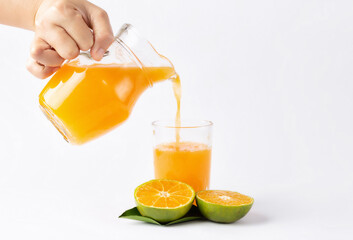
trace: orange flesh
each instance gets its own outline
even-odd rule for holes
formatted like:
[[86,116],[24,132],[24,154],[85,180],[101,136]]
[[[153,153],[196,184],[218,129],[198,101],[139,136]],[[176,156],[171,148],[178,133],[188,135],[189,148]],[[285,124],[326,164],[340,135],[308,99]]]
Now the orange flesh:
[[146,206],[162,208],[174,208],[182,206],[188,203],[192,200],[193,196],[193,192],[188,185],[180,182],[168,180],[155,180],[146,183],[139,187],[136,191],[135,195],[138,202]]
[[138,66],[130,66],[115,64],[97,64],[86,66],[81,66],[74,62],[66,64],[55,74],[42,91],[39,97],[40,105],[47,116],[65,137],[69,141],[74,144],[81,144],[93,139],[105,133],[124,122],[129,116],[136,101],[141,94],[146,90],[149,85],[149,79],[152,83],[165,80],[174,75],[176,71],[171,67],[146,67],[143,72]]
[[154,158],[155,178],[160,179],[162,178],[167,179],[171,179],[183,182],[189,184],[195,191],[206,190],[209,186],[210,170],[211,152],[211,148],[204,144],[192,142],[171,142],[173,143],[168,143],[157,145],[154,150]]
[[207,202],[217,204],[228,206],[237,206],[247,204],[249,204],[253,202],[252,198],[242,194],[235,192],[230,191],[214,190],[210,190],[208,191],[204,191],[197,193],[198,198],[199,198]]

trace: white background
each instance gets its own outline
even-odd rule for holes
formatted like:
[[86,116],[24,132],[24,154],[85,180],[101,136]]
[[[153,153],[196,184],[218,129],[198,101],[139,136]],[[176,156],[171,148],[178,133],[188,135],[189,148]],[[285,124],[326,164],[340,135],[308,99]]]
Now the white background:
[[181,76],[183,88],[182,117],[187,118],[212,120],[215,125],[211,185],[211,189],[229,189],[253,196],[256,200],[253,208],[246,217],[237,223],[225,225],[206,222],[197,222],[169,227],[161,227],[117,218],[123,211],[134,206],[133,191],[138,184],[153,178],[152,135],[150,123],[154,120],[174,117],[175,105],[170,82],[162,83],[149,90],[141,97],[128,121],[110,134],[83,146],[71,146],[64,141],[38,108],[37,97],[46,82],[34,78],[24,69],[33,33],[0,25],[0,233],[0,239],[46,239],[136,239],[140,238],[171,239],[349,239],[353,237],[353,173],[353,2],[348,0],[238,1],[167,1],[107,0],[94,2],[107,10],[116,32],[124,22],[132,23],[162,53],[170,58]]

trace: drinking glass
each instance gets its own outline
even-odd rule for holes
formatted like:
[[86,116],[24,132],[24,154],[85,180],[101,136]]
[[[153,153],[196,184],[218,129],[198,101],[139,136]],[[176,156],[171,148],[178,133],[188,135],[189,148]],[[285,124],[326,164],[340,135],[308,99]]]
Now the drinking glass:
[[[206,190],[209,188],[210,178],[212,139],[212,131],[213,123],[210,121],[202,120],[200,121],[181,121],[180,125],[177,127],[174,121],[156,121],[152,122],[154,138],[154,162],[155,178],[160,179],[168,179],[177,180],[188,184],[193,187],[195,191]],[[180,138],[176,137],[179,133]]]

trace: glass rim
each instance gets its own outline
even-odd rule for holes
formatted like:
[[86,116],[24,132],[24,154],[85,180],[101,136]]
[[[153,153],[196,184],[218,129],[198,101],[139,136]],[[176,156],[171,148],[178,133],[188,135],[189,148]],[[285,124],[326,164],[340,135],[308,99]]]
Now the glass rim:
[[211,127],[213,126],[213,122],[208,120],[181,120],[181,122],[180,126],[175,126],[175,120],[156,120],[152,122],[152,126],[155,127],[159,127],[177,129],[177,128],[184,129],[190,129],[207,127]]

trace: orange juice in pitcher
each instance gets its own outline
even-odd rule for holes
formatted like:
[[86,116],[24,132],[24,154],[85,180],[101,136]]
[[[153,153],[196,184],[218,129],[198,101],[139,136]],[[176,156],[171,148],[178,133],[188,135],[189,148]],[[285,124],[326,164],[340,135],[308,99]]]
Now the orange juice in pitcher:
[[87,52],[82,52],[79,57],[64,64],[50,80],[40,94],[39,99],[41,108],[45,114],[67,141],[73,144],[82,144],[100,136],[118,126],[128,118],[136,101],[143,92],[155,83],[171,78],[176,74],[173,66],[170,61],[158,53],[149,42],[139,37],[131,25],[125,24],[100,62],[94,61]]

